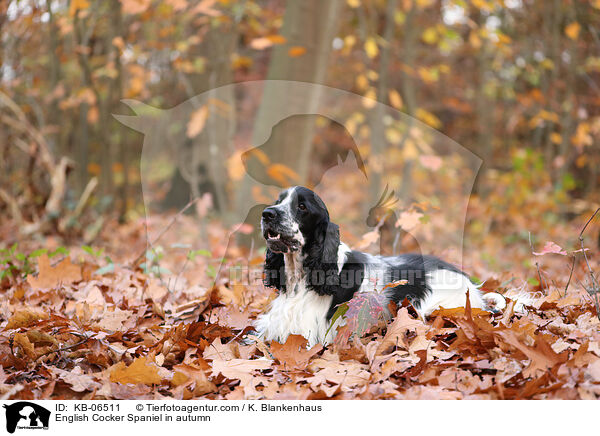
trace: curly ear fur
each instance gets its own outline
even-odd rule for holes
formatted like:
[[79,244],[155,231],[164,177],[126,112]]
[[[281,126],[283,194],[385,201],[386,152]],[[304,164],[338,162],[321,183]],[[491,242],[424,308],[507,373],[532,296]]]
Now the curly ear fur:
[[264,267],[263,284],[268,287],[274,287],[280,291],[285,292],[286,288],[285,266],[283,253],[275,253],[268,249],[267,248]]
[[309,245],[310,249],[306,253],[306,257],[304,261],[304,267],[309,278],[308,283],[311,288],[320,295],[331,295],[335,294],[339,285],[339,274],[337,261],[338,253],[338,249],[340,244],[339,227],[335,224],[328,221],[325,221],[316,227],[313,243]]

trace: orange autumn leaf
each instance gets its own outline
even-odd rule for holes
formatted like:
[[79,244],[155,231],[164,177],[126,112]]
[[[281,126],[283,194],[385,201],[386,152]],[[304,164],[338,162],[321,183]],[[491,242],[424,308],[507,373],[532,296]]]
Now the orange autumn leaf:
[[28,282],[33,288],[42,289],[53,288],[63,284],[69,284],[80,281],[82,280],[81,267],[73,264],[68,257],[64,259],[55,266],[51,266],[48,256],[45,254],[38,258],[38,273],[37,277],[31,276],[26,277]]
[[158,373],[158,367],[147,357],[138,357],[128,366],[123,362],[119,362],[117,365],[113,366],[110,372],[110,382],[125,384],[129,383],[134,384],[145,384],[147,385],[160,384],[162,380]]
[[19,346],[24,354],[28,356],[29,358],[34,359],[37,357],[34,349],[34,345],[30,341],[26,335],[21,333],[16,333],[13,337],[14,344]]
[[565,351],[559,354],[555,352],[547,342],[541,337],[537,337],[533,346],[529,346],[523,343],[513,331],[501,331],[494,334],[501,338],[505,342],[523,353],[530,361],[529,365],[524,371],[524,377],[530,377],[535,376],[548,370],[559,364],[564,363],[568,360],[568,352]]
[[301,336],[297,335],[290,335],[284,344],[281,344],[275,341],[271,343],[271,352],[276,359],[287,369],[291,370],[300,369],[305,369],[310,359],[323,348],[320,344],[314,345],[311,349],[307,349],[307,340]]
[[292,46],[288,51],[288,55],[291,57],[299,57],[305,54],[307,50],[306,49],[305,47],[299,46]]
[[386,334],[377,349],[377,354],[380,354],[384,352],[392,346],[397,346],[406,347],[409,345],[405,341],[405,333],[409,331],[418,330],[416,329],[426,330],[426,327],[422,321],[412,318],[409,314],[407,308],[403,307],[398,312],[396,317],[392,323],[388,326]]
[[48,315],[46,313],[30,309],[17,310],[11,317],[10,317],[6,326],[6,329],[14,329],[31,326],[41,320],[48,319]]
[[581,25],[577,22],[573,22],[568,25],[567,25],[565,29],[565,33],[569,38],[573,40],[577,40],[581,29]]

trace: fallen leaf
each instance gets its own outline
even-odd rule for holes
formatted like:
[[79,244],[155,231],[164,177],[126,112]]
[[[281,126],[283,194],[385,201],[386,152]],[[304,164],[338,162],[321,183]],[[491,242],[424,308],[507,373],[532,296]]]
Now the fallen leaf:
[[145,384],[147,385],[160,384],[162,380],[158,373],[158,367],[147,357],[138,357],[127,367],[124,362],[120,362],[111,368],[109,368],[111,382],[125,384],[129,383],[136,384]]
[[537,256],[541,256],[547,254],[559,254],[564,256],[568,255],[566,254],[568,253],[559,246],[553,242],[549,241],[548,240],[544,246],[541,252],[533,252],[533,254]]
[[97,381],[93,375],[84,374],[80,366],[76,366],[72,371],[68,371],[53,367],[51,371],[59,377],[60,379],[69,384],[71,389],[76,392],[92,391],[96,389],[100,388],[101,384]]
[[530,347],[519,340],[516,333],[512,331],[506,330],[504,331],[496,332],[496,335],[503,339],[507,343],[523,353],[530,359],[530,363],[523,372],[524,377],[534,377],[547,370],[553,368],[556,364],[565,363],[568,359],[568,350],[558,355],[544,339],[540,337],[536,338],[534,346]]
[[297,335],[289,335],[284,345],[274,341],[271,344],[271,353],[286,369],[292,370],[305,369],[310,359],[322,349],[322,345],[318,344],[307,350],[307,340],[301,336]]
[[23,309],[15,312],[8,321],[6,329],[14,329],[31,326],[41,320],[45,320],[49,318],[47,314],[36,310],[30,309]]
[[55,288],[63,284],[69,284],[80,281],[82,280],[81,267],[76,265],[72,264],[70,258],[67,257],[60,262],[54,267],[51,266],[48,256],[45,254],[38,258],[38,273],[37,277],[30,275],[27,278],[28,283],[34,288],[39,289]]
[[25,355],[34,360],[37,356],[34,349],[34,345],[30,342],[26,334],[20,333],[16,333],[13,338],[14,343],[20,347]]
[[212,368],[213,374],[221,374],[229,379],[240,380],[244,384],[249,382],[252,378],[252,371],[265,370],[270,368],[272,364],[272,361],[264,359],[249,360],[239,359],[233,359],[228,361],[217,359],[213,360]]
[[591,376],[595,382],[600,382],[600,359],[598,359],[591,363],[588,367],[588,372]]
[[123,329],[123,324],[133,313],[132,311],[116,308],[112,311],[106,311],[102,316],[95,324],[102,329],[110,331],[117,331]]
[[213,342],[208,346],[205,349],[203,353],[203,358],[207,360],[230,360],[234,359],[239,356],[236,350],[237,343],[233,342],[226,344],[221,344],[221,338],[215,338]]
[[37,330],[27,330],[26,334],[29,340],[34,344],[48,345],[57,344],[57,340],[51,335],[44,332]]
[[171,383],[176,386],[188,389],[190,393],[191,397],[197,397],[217,390],[215,384],[209,381],[203,369],[199,367],[183,364],[179,364],[172,367],[175,372]]
[[405,338],[405,334],[409,331],[417,330],[424,333],[427,329],[427,327],[422,321],[415,319],[410,316],[406,307],[403,307],[398,310],[398,314],[392,323],[388,327],[385,335],[378,347],[376,354],[383,354],[388,349],[393,346],[400,346],[404,348],[409,348]]
[[255,388],[260,383],[262,383],[262,379],[254,372],[264,370],[271,368],[273,362],[271,360],[261,359],[252,360],[234,359],[226,361],[214,359],[212,365],[212,371],[214,375],[221,374],[228,379],[235,380],[240,380],[240,385],[243,389],[246,397],[254,397],[257,393]]

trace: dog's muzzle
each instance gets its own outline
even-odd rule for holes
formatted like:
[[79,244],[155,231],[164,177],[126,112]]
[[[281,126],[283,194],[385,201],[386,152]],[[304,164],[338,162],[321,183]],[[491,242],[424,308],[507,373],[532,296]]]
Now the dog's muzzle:
[[290,228],[282,223],[281,213],[276,208],[268,207],[262,213],[261,225],[263,232],[263,236],[266,240],[267,246],[271,251],[278,253],[284,253],[298,251],[300,247],[300,242],[296,239],[294,234]]

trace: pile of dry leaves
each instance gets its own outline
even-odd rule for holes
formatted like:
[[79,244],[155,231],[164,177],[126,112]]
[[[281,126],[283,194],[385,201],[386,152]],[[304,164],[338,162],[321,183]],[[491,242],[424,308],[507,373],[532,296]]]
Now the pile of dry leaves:
[[[325,348],[319,345],[307,350],[305,339],[292,335],[285,344],[259,342],[244,346],[240,340],[251,328],[252,320],[265,309],[273,293],[265,288],[217,281],[217,286],[192,284],[178,273],[157,275],[143,268],[114,263],[109,269],[100,261],[83,256],[61,259],[38,256],[34,274],[0,283],[0,398],[7,399],[187,399],[196,398],[219,399],[465,399],[598,398],[600,394],[600,325],[594,303],[580,287],[546,289],[526,314],[515,314],[512,301],[504,312],[494,315],[474,308],[441,310],[425,321],[419,320],[410,305],[399,308],[390,322],[376,324],[360,339],[345,333],[344,340]],[[483,290],[503,292],[507,289],[498,281],[488,281]]]

